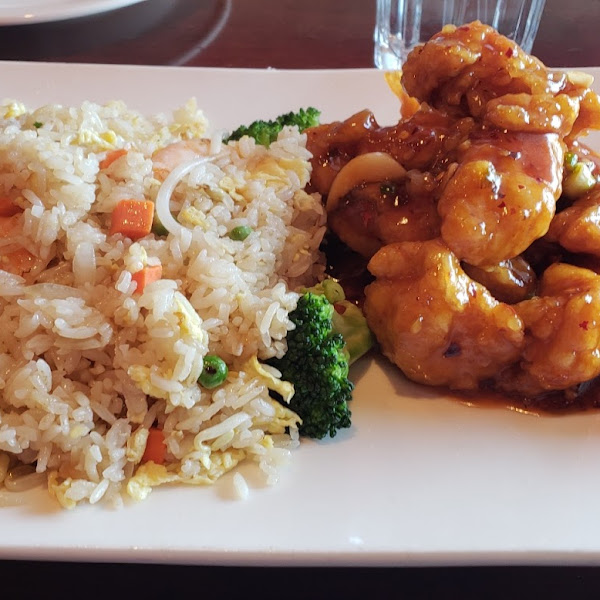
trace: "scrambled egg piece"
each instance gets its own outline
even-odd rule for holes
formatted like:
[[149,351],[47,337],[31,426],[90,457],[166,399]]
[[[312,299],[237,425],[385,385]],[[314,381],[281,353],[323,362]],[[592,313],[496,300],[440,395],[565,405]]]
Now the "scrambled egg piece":
[[270,156],[264,156],[251,171],[249,174],[249,180],[261,180],[275,189],[280,189],[290,186],[289,177],[286,171],[291,171],[295,173],[300,181],[300,187],[304,187],[308,182],[310,175],[305,162],[299,158],[278,158]]
[[169,472],[164,465],[159,465],[151,461],[142,465],[137,469],[136,474],[127,482],[127,492],[129,496],[136,500],[145,500],[152,490],[152,487],[181,480],[177,473]]
[[95,151],[115,149],[118,139],[114,131],[108,130],[104,132],[98,133],[92,130],[86,128],[82,128],[79,133],[76,143],[87,146],[95,146]]
[[289,403],[294,394],[294,387],[292,383],[279,379],[259,362],[256,356],[252,356],[243,366],[242,370],[259,379],[267,388],[276,392],[280,395],[286,403]]
[[228,176],[221,178],[218,184],[220,188],[226,192],[231,198],[237,202],[241,202],[245,201],[245,196],[238,190],[242,190],[243,184],[235,181],[235,180]]
[[127,460],[136,464],[140,463],[145,451],[149,434],[149,429],[141,427],[128,438],[126,446],[126,456]]
[[208,342],[208,333],[202,327],[202,320],[194,308],[184,295],[179,292],[175,292],[174,297],[174,301],[176,305],[175,313],[178,317],[179,321],[179,325],[182,333],[189,335],[205,346]]
[[207,229],[207,223],[205,214],[200,210],[192,206],[188,206],[179,212],[178,221],[183,224],[188,224],[194,226],[199,226],[203,229]]
[[58,474],[55,470],[49,473],[48,480],[48,489],[51,495],[55,497],[60,504],[62,506],[67,509],[72,509],[77,505],[76,501],[66,496],[67,493],[73,482],[72,478],[67,478],[60,484]]
[[169,393],[151,383],[151,368],[141,365],[133,365],[128,368],[127,372],[129,376],[145,394],[157,398],[161,398],[167,400],[169,399]]
[[[302,419],[295,412],[273,399],[266,400],[275,409],[275,415],[271,417],[255,417],[253,420],[253,425],[256,426],[270,434],[284,434],[288,428],[296,428],[302,423]],[[265,439],[269,437],[265,435]]]
[[25,106],[22,102],[12,101],[7,104],[3,106],[4,111],[3,118],[8,119],[12,118],[16,118],[28,112]]
[[[127,493],[135,500],[140,501],[146,499],[151,492],[153,487],[168,483],[179,482],[196,485],[211,485],[224,474],[235,467],[246,455],[242,449],[233,449],[222,452],[215,452],[209,455],[203,454],[201,462],[203,470],[191,476],[187,476],[174,470],[175,465],[168,467],[150,462],[145,463],[139,467],[134,475],[127,484]],[[198,460],[197,451],[185,458],[194,458]]]
[[183,106],[173,111],[173,121],[169,126],[169,131],[173,134],[179,136],[183,139],[188,139],[200,137],[206,132],[208,124],[203,112],[198,107],[196,98],[190,98]]

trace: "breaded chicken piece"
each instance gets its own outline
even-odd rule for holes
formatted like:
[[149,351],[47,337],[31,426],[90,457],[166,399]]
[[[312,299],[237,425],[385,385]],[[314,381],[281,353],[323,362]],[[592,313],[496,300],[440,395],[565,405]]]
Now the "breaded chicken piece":
[[366,288],[365,312],[368,323],[380,343],[383,353],[412,380],[432,385],[444,385],[457,389],[475,389],[483,381],[494,376],[500,369],[518,360],[523,344],[523,325],[513,308],[494,299],[485,288],[468,277],[453,254],[441,240],[423,242],[403,242],[385,246],[374,255],[367,267],[377,279]]

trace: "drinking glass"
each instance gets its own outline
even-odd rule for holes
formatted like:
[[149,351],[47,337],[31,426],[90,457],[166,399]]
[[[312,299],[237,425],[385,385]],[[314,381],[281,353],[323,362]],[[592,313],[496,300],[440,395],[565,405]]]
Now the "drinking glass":
[[527,52],[531,51],[546,0],[377,0],[376,15],[374,62],[376,67],[384,69],[398,69],[415,46],[426,41],[446,24],[460,25],[476,20],[491,25],[500,33],[512,39]]

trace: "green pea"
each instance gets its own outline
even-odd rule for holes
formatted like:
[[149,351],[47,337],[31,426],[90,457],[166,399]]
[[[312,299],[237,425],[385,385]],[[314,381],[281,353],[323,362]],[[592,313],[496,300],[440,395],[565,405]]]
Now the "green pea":
[[242,241],[246,239],[253,231],[251,227],[245,225],[241,225],[234,228],[230,231],[229,236],[232,240],[238,241]]
[[219,357],[215,355],[205,355],[203,365],[203,370],[198,380],[199,384],[208,389],[212,389],[222,384],[225,380],[228,374],[228,368],[225,362]]

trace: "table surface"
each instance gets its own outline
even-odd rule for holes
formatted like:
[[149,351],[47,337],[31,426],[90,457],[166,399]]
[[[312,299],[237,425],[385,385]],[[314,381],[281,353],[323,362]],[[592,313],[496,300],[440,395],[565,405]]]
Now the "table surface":
[[[226,67],[329,68],[373,67],[374,0],[206,0],[147,0],[128,7],[93,16],[57,22],[3,27],[0,36],[0,59],[20,60]],[[588,66],[600,64],[600,45],[597,40],[600,15],[600,0],[547,0],[533,52],[549,66]],[[28,0],[26,4],[35,4],[35,0]]]
[[[35,24],[0,27],[0,60],[10,60],[223,67],[307,69],[373,67],[374,0],[148,0],[124,8],[77,19]],[[267,596],[283,593],[290,598],[349,597],[385,597],[397,590],[410,599],[432,597],[492,598],[523,597],[593,597],[600,586],[600,571],[594,567],[569,568],[523,567],[407,569],[340,569],[266,569],[222,567],[191,567],[168,565],[105,565],[16,561],[0,561],[4,592],[32,592],[48,593],[47,581],[71,583],[94,581],[118,582],[124,591],[152,597],[177,590],[218,591],[226,595],[243,590]],[[550,66],[584,67],[600,64],[598,25],[600,18],[600,0],[547,0],[533,53]]]

